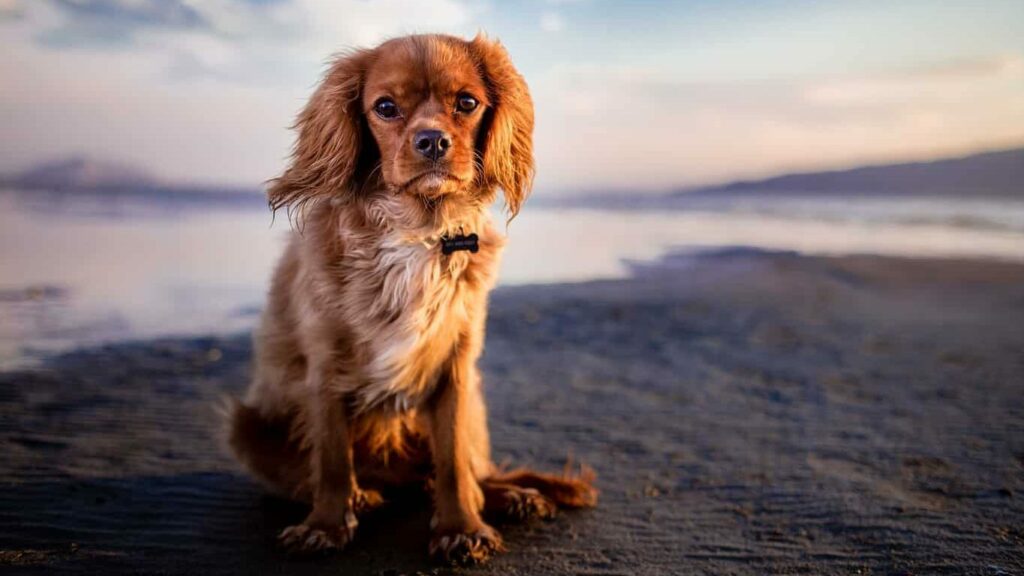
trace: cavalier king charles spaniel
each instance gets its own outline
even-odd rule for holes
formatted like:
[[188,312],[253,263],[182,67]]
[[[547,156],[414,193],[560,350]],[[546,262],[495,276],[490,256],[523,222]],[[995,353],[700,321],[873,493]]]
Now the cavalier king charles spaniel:
[[529,192],[534,170],[532,152],[533,108],[528,89],[503,46],[480,35],[470,41],[443,35],[419,35],[390,40],[373,49],[355,51],[336,59],[297,120],[297,140],[289,168],[268,187],[269,204],[274,210],[285,208],[295,221],[289,244],[277,267],[255,341],[254,376],[245,399],[231,406],[229,443],[240,461],[271,489],[312,505],[305,520],[280,532],[279,541],[290,553],[310,553],[343,548],[354,536],[359,515],[382,502],[381,490],[408,485],[429,486],[434,502],[430,554],[453,563],[479,562],[502,547],[500,535],[484,519],[549,518],[558,507],[586,507],[597,502],[592,473],[549,475],[526,470],[502,471],[492,461],[478,361],[483,346],[488,293],[494,284],[504,240],[487,212],[501,188],[510,220],[517,214]]

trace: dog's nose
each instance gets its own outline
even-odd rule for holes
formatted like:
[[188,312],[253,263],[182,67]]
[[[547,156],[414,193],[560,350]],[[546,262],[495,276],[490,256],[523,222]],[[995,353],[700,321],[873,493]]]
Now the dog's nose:
[[451,141],[447,134],[439,130],[421,130],[415,134],[413,141],[413,145],[417,152],[430,159],[435,161],[444,156],[451,145]]

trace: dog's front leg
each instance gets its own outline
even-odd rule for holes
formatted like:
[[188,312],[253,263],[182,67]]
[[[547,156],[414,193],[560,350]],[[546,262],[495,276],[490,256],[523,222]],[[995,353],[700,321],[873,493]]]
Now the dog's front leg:
[[353,501],[357,491],[347,419],[342,399],[335,390],[336,379],[332,375],[329,366],[311,365],[308,374],[306,400],[300,410],[300,424],[303,442],[308,451],[310,476],[309,480],[313,509],[302,523],[285,529],[279,536],[280,543],[290,552],[304,554],[343,548],[354,536],[357,525]]
[[477,397],[480,391],[473,355],[462,351],[455,354],[442,373],[436,394],[429,406],[432,448],[435,476],[434,484],[435,512],[430,550],[432,555],[451,562],[466,563],[483,561],[494,551],[501,548],[501,535],[482,520],[481,515],[484,499],[479,484],[479,477],[484,471],[475,468],[481,466],[479,455],[474,452],[476,442],[481,439],[471,437],[477,430],[476,419],[484,416],[473,411],[482,409]]

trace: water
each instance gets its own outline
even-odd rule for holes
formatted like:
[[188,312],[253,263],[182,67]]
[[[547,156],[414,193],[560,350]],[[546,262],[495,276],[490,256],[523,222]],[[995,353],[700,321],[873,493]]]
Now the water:
[[[47,354],[85,344],[158,336],[237,332],[254,326],[272,270],[285,242],[289,223],[282,217],[273,222],[261,202],[179,206],[124,199],[117,202],[81,199],[39,202],[40,198],[0,191],[0,369],[29,364]],[[502,285],[583,281],[626,276],[629,261],[651,261],[671,250],[700,250],[740,246],[815,254],[865,253],[920,257],[962,257],[1024,261],[1024,201],[962,201],[934,199],[822,199],[793,197],[768,201],[737,198],[706,201],[672,209],[651,206],[635,210],[587,209],[529,205],[512,224],[500,278]]]

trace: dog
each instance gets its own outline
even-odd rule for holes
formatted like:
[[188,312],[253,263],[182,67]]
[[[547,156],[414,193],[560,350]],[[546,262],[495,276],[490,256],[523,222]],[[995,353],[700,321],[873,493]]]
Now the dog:
[[518,213],[531,188],[534,169],[532,150],[533,107],[528,88],[501,44],[480,34],[470,41],[446,35],[416,35],[389,40],[376,48],[351,52],[335,59],[296,122],[297,138],[290,165],[267,189],[271,209],[286,209],[293,222],[292,237],[274,273],[267,304],[254,338],[254,375],[245,398],[230,408],[228,441],[239,461],[273,490],[312,505],[304,522],[284,529],[277,540],[291,553],[308,554],[343,548],[354,536],[360,514],[381,503],[383,490],[419,484],[432,490],[434,509],[429,553],[447,562],[481,562],[503,547],[500,535],[483,518],[550,518],[556,509],[594,506],[597,495],[591,472],[556,475],[525,470],[503,471],[493,463],[477,361],[483,348],[488,294],[494,284],[504,240],[487,211],[502,190],[509,222]]

